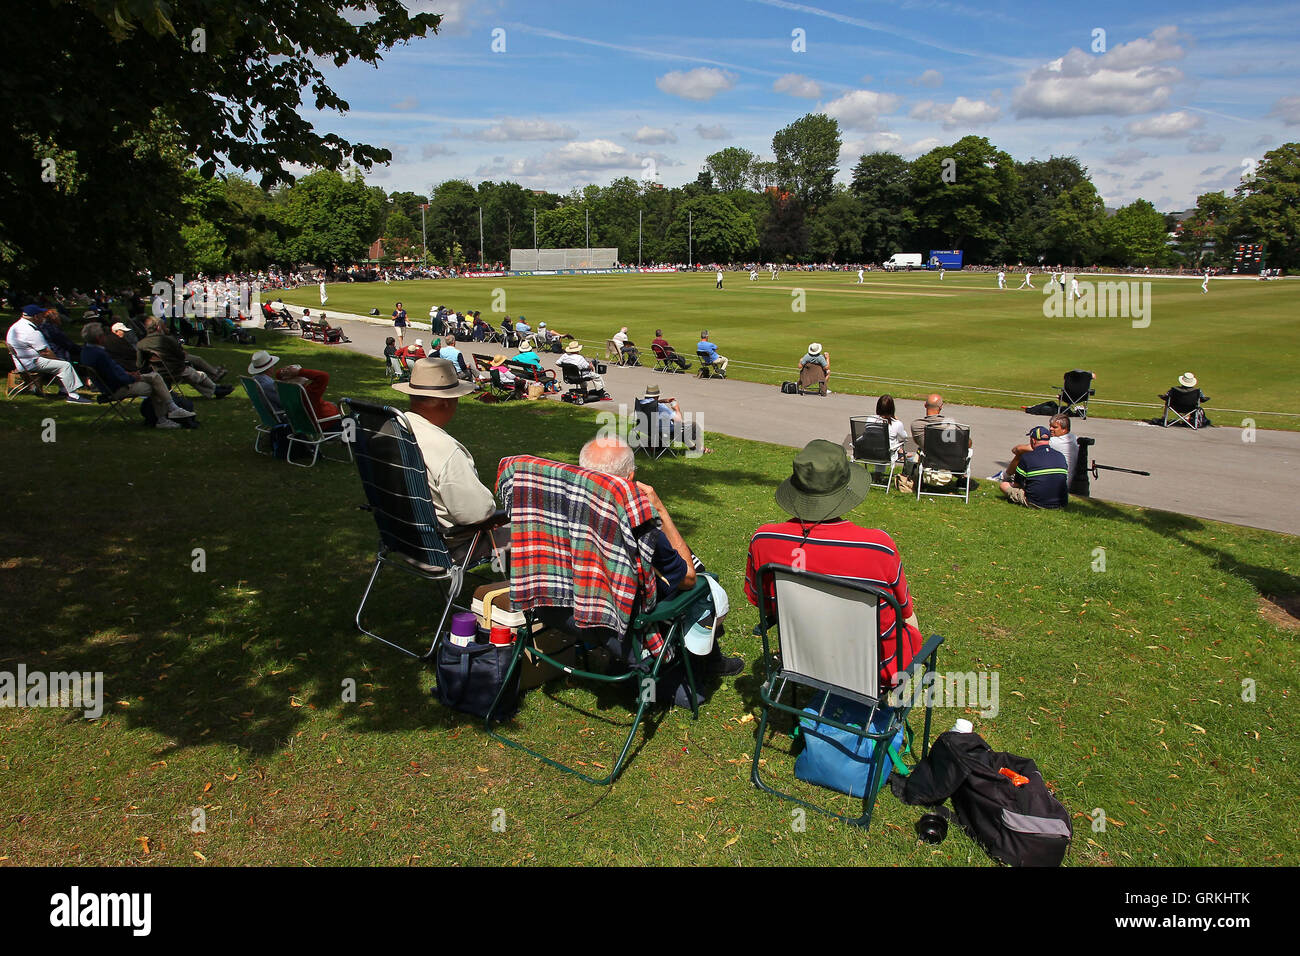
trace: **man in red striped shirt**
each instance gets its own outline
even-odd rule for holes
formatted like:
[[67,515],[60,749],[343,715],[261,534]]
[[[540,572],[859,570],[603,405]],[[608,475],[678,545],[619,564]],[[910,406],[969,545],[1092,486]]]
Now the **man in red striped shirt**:
[[903,614],[901,648],[898,635],[900,627],[892,607],[882,601],[879,606],[881,678],[882,690],[893,686],[896,672],[906,669],[923,644],[897,547],[891,537],[883,531],[865,528],[841,517],[864,501],[871,483],[867,470],[850,465],[841,446],[821,439],[810,442],[794,459],[792,476],[780,485],[776,493],[777,505],[793,516],[793,520],[762,525],[755,531],[748,551],[745,590],[748,600],[757,607],[760,589],[765,592],[768,613],[772,613],[773,581],[758,582],[758,568],[771,563],[869,584],[893,594]]

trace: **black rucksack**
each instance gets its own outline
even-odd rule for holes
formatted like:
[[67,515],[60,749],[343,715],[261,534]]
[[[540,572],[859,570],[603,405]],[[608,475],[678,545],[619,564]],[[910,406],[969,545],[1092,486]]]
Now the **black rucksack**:
[[1033,759],[992,750],[978,734],[949,731],[939,736],[925,759],[908,776],[894,775],[890,784],[897,798],[912,805],[938,806],[950,799],[955,817],[966,833],[996,860],[1014,866],[1055,866],[1061,864],[1073,833],[1068,810],[1050,793]]
[[[140,404],[140,411],[146,427],[156,427],[158,421],[151,401],[147,397]],[[187,411],[194,411],[194,404],[188,397],[177,392],[173,392],[173,399],[177,405]],[[198,428],[197,415],[177,420],[178,424],[185,428]]]

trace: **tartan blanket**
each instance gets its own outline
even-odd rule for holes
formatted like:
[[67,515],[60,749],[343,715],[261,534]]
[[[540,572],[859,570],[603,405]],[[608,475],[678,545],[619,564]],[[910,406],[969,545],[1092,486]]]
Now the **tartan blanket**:
[[519,610],[532,610],[542,607],[572,608],[577,627],[605,627],[625,635],[638,595],[645,611],[655,606],[656,592],[651,545],[643,531],[659,523],[652,507],[633,482],[578,467],[525,455],[500,460],[496,489],[510,516],[511,604]]

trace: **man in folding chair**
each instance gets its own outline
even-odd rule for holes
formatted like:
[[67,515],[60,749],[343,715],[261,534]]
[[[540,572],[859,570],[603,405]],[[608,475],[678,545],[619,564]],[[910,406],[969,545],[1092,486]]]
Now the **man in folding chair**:
[[1205,415],[1202,405],[1211,401],[1200,388],[1197,378],[1192,372],[1188,371],[1179,376],[1177,384],[1159,397],[1165,404],[1162,420],[1158,423],[1167,426],[1171,424],[1182,425],[1195,429],[1213,424]]
[[148,397],[152,404],[156,421],[155,427],[161,429],[176,429],[181,427],[177,422],[181,419],[194,417],[195,413],[177,405],[172,394],[160,375],[152,372],[138,373],[126,372],[108,353],[105,348],[107,338],[102,323],[92,322],[83,325],[82,334],[84,345],[81,351],[81,363],[92,370],[106,389],[103,401],[116,402],[131,397]]

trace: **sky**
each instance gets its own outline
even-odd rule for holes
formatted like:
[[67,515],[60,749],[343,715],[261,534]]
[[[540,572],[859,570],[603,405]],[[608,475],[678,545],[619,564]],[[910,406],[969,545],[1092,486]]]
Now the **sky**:
[[1202,192],[1232,188],[1266,150],[1300,138],[1300,2],[1241,4],[1156,0],[1059,5],[960,0],[717,0],[713,2],[523,2],[519,0],[410,0],[409,9],[445,15],[439,32],[386,52],[378,68],[360,64],[326,68],[326,78],[351,106],[347,114],[307,112],[318,130],[389,148],[394,161],[367,173],[370,184],[424,193],[446,179],[507,180],[556,193],[625,176],[676,186],[695,179],[710,152],[738,145],[770,160],[772,134],[810,111],[838,119],[843,142],[838,179],[847,182],[859,155],[881,149],[909,158],[974,133],[1020,161],[1066,154],[1082,161],[1109,207],[1147,198],[1163,213],[1190,208]]

